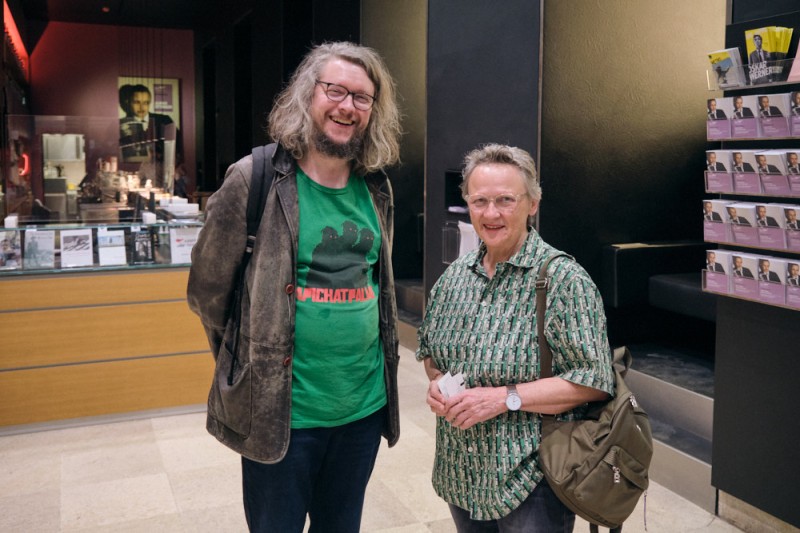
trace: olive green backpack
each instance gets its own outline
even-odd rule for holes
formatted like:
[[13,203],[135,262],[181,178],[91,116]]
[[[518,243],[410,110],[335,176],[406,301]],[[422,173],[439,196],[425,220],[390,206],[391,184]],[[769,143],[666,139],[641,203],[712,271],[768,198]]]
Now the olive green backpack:
[[[648,469],[653,453],[652,433],[648,417],[623,380],[632,360],[630,352],[625,346],[614,350],[613,364],[616,381],[613,399],[591,403],[584,419],[571,421],[560,421],[549,415],[542,415],[542,429],[543,439],[539,448],[539,463],[551,488],[568,508],[590,523],[592,532],[596,533],[599,526],[611,528],[612,532],[620,532],[623,523],[633,511],[640,497],[648,487]],[[549,257],[541,268],[536,282],[537,312],[537,326],[541,361],[540,378],[552,377],[552,353],[544,335],[548,264],[556,257],[572,258],[564,253]]]

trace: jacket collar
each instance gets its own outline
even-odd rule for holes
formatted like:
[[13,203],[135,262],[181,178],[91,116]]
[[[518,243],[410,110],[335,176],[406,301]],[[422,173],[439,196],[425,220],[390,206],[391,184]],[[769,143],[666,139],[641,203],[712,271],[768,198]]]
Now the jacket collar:
[[286,175],[292,172],[296,163],[294,158],[291,155],[282,145],[278,144],[272,158],[273,168],[282,175]]

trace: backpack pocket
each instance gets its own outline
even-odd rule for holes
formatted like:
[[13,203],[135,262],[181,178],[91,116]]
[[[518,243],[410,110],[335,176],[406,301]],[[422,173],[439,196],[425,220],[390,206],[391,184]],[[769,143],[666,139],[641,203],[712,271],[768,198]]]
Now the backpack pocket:
[[633,511],[641,495],[648,487],[647,467],[623,449],[617,446],[613,446],[596,467],[591,470],[580,484],[575,487],[574,496],[581,504],[582,508],[590,515],[595,514],[606,522],[613,524],[621,524]]

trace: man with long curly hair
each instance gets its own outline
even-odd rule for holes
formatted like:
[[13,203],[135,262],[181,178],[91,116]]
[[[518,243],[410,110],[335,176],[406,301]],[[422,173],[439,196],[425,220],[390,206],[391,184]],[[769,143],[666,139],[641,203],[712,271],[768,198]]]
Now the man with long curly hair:
[[[359,532],[365,491],[383,434],[391,447],[399,436],[397,385],[398,342],[391,251],[393,228],[393,194],[384,168],[399,161],[400,124],[394,84],[381,58],[373,49],[349,43],[328,43],[312,48],[277,99],[270,114],[268,130],[274,144],[272,184],[249,263],[245,271],[246,288],[241,298],[240,332],[231,331],[228,321],[237,272],[246,241],[246,208],[253,164],[251,155],[229,167],[223,185],[209,200],[204,227],[194,248],[188,291],[189,306],[201,317],[218,365],[210,395],[207,427],[221,442],[241,454],[245,513],[251,531],[302,532],[308,515],[311,531]],[[239,336],[237,353],[230,354],[231,338]]]

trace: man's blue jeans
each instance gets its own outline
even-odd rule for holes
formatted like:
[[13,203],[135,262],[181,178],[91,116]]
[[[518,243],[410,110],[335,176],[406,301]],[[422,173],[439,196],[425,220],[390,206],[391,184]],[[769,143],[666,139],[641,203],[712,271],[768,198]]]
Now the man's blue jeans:
[[310,518],[310,533],[359,533],[365,490],[374,466],[381,439],[385,409],[381,410],[363,419],[342,426],[330,428],[292,429],[289,448],[284,459],[277,464],[263,464],[242,457],[243,495],[245,513],[250,532],[302,533],[307,513]]
[[479,521],[470,519],[469,512],[451,504],[449,505],[458,533],[571,533],[574,527],[575,519],[575,514],[566,507],[558,498],[544,479],[543,479],[523,503],[508,515],[498,520]]

